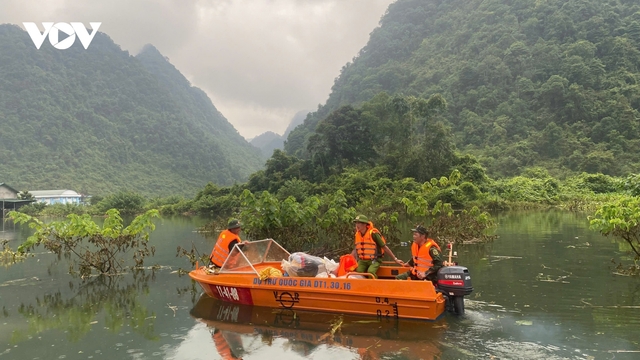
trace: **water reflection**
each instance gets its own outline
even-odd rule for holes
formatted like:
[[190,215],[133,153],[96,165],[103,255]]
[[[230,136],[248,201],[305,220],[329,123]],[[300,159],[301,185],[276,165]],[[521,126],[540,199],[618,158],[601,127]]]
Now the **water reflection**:
[[[211,333],[213,343],[223,359],[239,358],[249,353],[257,352],[264,353],[264,348],[282,344],[273,340],[278,339],[284,340],[281,351],[294,352],[305,357],[319,350],[323,352],[336,348],[341,348],[355,354],[358,359],[375,359],[392,355],[408,359],[439,359],[440,351],[439,341],[447,326],[445,321],[430,322],[390,319],[379,320],[375,318],[266,308],[223,302],[203,295],[191,311],[191,315],[205,324]],[[250,344],[260,343],[260,347],[254,345],[249,348],[243,344],[240,335],[247,337]]]
[[148,340],[157,338],[154,329],[155,314],[147,309],[139,300],[139,295],[149,292],[149,281],[153,281],[155,273],[142,271],[120,276],[99,276],[87,281],[69,281],[69,290],[64,294],[59,290],[53,293],[46,293],[40,296],[36,296],[33,302],[21,303],[18,308],[18,313],[26,318],[28,326],[12,332],[11,343],[18,343],[29,339],[38,334],[51,330],[60,330],[66,332],[69,341],[78,341],[85,337],[96,323],[113,333],[119,333],[124,326],[128,326]]

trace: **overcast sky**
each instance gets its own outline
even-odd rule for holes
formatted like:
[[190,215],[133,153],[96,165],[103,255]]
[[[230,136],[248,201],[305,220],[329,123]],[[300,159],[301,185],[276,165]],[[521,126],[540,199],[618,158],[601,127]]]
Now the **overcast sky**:
[[103,22],[99,30],[107,34],[124,49],[135,55],[147,43],[153,44],[196,86],[206,91],[214,104],[244,137],[250,138],[269,130],[282,134],[295,113],[301,110],[315,110],[318,104],[324,104],[335,79],[343,65],[350,61],[367,42],[370,33],[376,26],[392,0],[113,0],[109,1],[89,0],[0,0],[0,22],[17,24],[24,28],[22,22],[36,22],[42,31],[41,22],[82,22],[89,28],[89,22]]

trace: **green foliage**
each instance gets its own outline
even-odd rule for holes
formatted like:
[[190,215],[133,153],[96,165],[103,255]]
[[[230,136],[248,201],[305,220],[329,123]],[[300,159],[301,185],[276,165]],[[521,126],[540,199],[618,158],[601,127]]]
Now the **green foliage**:
[[18,210],[20,212],[30,215],[36,215],[41,214],[43,210],[47,207],[47,203],[35,202],[25,205],[21,206]]
[[597,210],[594,215],[589,217],[591,229],[599,232],[605,236],[611,236],[625,240],[635,255],[634,264],[626,270],[627,272],[640,275],[640,198],[636,197],[624,196],[604,205]]
[[362,116],[362,112],[350,106],[344,106],[331,113],[325,120],[321,122],[316,130],[316,134],[312,136],[309,140],[308,150],[314,160],[318,162],[324,167],[330,169],[336,167],[332,172],[340,172],[345,166],[357,164],[363,161],[368,161],[376,157],[373,147],[373,139],[370,127]]
[[23,192],[18,193],[18,199],[27,200],[34,200],[34,198],[32,194],[27,190],[21,191]]
[[426,99],[410,96],[397,95],[391,98],[383,92],[358,108],[343,106],[332,112],[318,124],[315,134],[310,135],[302,160],[288,157],[283,153],[276,152],[268,162],[266,172],[250,178],[251,190],[266,189],[274,192],[277,188],[267,188],[268,182],[274,183],[270,163],[285,164],[278,173],[290,177],[295,176],[302,180],[318,182],[339,174],[349,167],[387,166],[394,173],[386,173],[387,177],[397,178],[404,177],[413,177],[421,181],[432,177],[447,174],[458,160],[452,138],[447,125],[438,120],[438,114],[447,108],[447,103],[441,95],[434,95]]
[[22,261],[26,259],[27,255],[23,253],[17,252],[13,250],[7,246],[8,240],[0,240],[0,244],[2,248],[0,252],[0,266],[7,268],[18,262]]
[[133,215],[141,213],[144,207],[146,200],[142,195],[129,191],[119,191],[119,192],[105,197],[95,205],[96,209],[99,213],[104,213],[108,211],[108,209],[117,209],[122,215]]
[[623,180],[622,185],[622,189],[630,195],[633,196],[640,196],[640,174],[630,174]]
[[[72,214],[80,215],[89,213],[89,207],[81,204],[74,204],[70,203],[64,204],[59,203],[48,205],[42,208],[38,215],[46,216],[59,217],[63,217]],[[20,212],[24,212],[22,208],[20,208]]]
[[[496,225],[490,215],[485,212],[481,212],[477,206],[473,206],[470,211],[464,210],[456,212],[452,207],[452,203],[460,205],[467,204],[482,196],[480,190],[470,182],[462,182],[458,187],[458,182],[461,178],[460,171],[454,170],[449,177],[443,177],[439,179],[434,178],[422,185],[421,191],[405,194],[410,195],[402,199],[406,213],[413,218],[425,218],[431,223],[430,230],[431,234],[445,242],[459,243],[466,242],[486,242],[491,240],[495,237],[488,234]],[[447,197],[449,201],[442,200]],[[434,204],[431,208],[429,204]]]
[[429,228],[430,232],[442,243],[468,243],[488,242],[493,240],[498,236],[489,234],[490,231],[495,230],[497,225],[491,216],[486,212],[482,212],[475,206],[469,210],[463,210],[459,212],[453,212],[444,205],[438,206],[443,203],[438,202],[434,208],[437,214],[434,218]]
[[265,191],[257,195],[246,189],[242,195],[242,210],[240,216],[243,221],[243,230],[249,237],[254,239],[273,238],[286,248],[290,249],[319,251],[318,247],[324,251],[342,248],[353,238],[349,235],[353,230],[352,220],[355,216],[355,210],[348,207],[344,192],[340,191],[320,198],[315,196],[308,197],[300,203],[293,197],[289,197],[283,201],[279,201],[275,196]]
[[[322,105],[291,133],[285,147],[288,154],[306,158],[305,149],[336,109],[361,106],[363,123],[375,139],[375,151],[403,177],[413,177],[420,181],[445,175],[451,170],[448,152],[455,147],[476,156],[491,176],[516,176],[530,166],[542,166],[553,172],[585,172],[619,176],[636,170],[640,164],[640,122],[640,64],[638,7],[633,1],[561,0],[538,1],[472,0],[432,1],[400,0],[391,4],[367,43],[354,60],[343,67],[326,104]],[[411,99],[433,99],[434,94],[440,94],[447,106],[439,114],[419,115],[412,109]],[[425,146],[418,148],[414,137],[421,129],[414,120],[421,117],[428,118]]]
[[560,196],[561,192],[559,182],[555,179],[549,176],[547,172],[538,168],[529,173],[524,176],[518,176],[510,179],[498,180],[492,188],[492,192],[498,195],[508,201],[515,202],[519,202],[538,203],[550,205],[559,203],[561,199]]
[[[228,217],[232,214],[238,212],[241,204],[240,197],[244,188],[237,185],[230,187],[220,187],[212,183],[208,183],[204,189],[198,192],[191,203],[180,202],[173,207],[177,209],[176,213],[195,212],[201,214],[217,217]],[[185,210],[180,209],[184,206]],[[187,206],[190,210],[186,211]]]
[[620,187],[620,181],[610,176],[599,173],[593,174],[582,173],[575,178],[577,182],[575,186],[583,187],[591,191],[596,194],[614,193],[618,191]]
[[314,169],[308,166],[312,163],[309,161],[302,161],[296,157],[285,154],[282,150],[276,149],[270,159],[268,159],[265,165],[265,169],[252,174],[249,178],[246,188],[254,192],[266,190],[275,194],[284,184],[288,180],[298,179],[303,180],[313,180],[316,176]]
[[150,210],[145,213],[134,218],[128,226],[124,227],[120,213],[115,209],[109,209],[102,227],[95,223],[89,215],[68,215],[66,220],[45,223],[38,219],[25,214],[13,211],[8,214],[16,224],[28,223],[35,231],[25,242],[18,247],[18,252],[25,253],[42,244],[45,249],[59,255],[74,255],[70,268],[71,273],[76,273],[83,277],[90,275],[94,269],[101,274],[115,274],[125,269],[126,263],[122,257],[129,251],[133,251],[133,260],[136,267],[143,266],[144,258],[154,253],[154,247],[148,247],[149,234],[156,228],[151,219],[159,216],[157,210]]
[[146,202],[145,209],[157,209],[162,214],[168,215],[179,214],[184,214],[190,211],[191,202],[180,196],[175,195],[170,197],[162,198],[153,198]]
[[278,190],[277,195],[278,199],[284,200],[292,196],[296,201],[301,202],[306,198],[311,195],[314,191],[314,185],[307,181],[295,178],[293,179],[285,181],[283,186]]

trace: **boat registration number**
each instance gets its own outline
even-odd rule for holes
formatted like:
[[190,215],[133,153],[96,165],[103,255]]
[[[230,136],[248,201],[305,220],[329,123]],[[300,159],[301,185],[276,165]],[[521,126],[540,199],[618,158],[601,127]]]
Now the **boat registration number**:
[[221,297],[227,300],[232,300],[239,301],[239,297],[237,289],[235,287],[217,286],[216,285],[216,289]]
[[327,280],[305,279],[299,279],[283,277],[279,278],[270,278],[263,281],[256,277],[253,281],[253,285],[273,285],[289,287],[308,288],[317,288],[339,290],[351,290],[351,282],[343,282]]

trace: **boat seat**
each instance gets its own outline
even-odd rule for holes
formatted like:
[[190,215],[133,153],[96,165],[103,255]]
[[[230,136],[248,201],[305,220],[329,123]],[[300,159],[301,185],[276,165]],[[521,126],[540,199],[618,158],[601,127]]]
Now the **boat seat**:
[[383,264],[379,268],[376,274],[379,279],[395,279],[396,276],[405,272],[409,271],[410,267],[405,267],[397,266],[395,262],[387,261],[383,261]]

